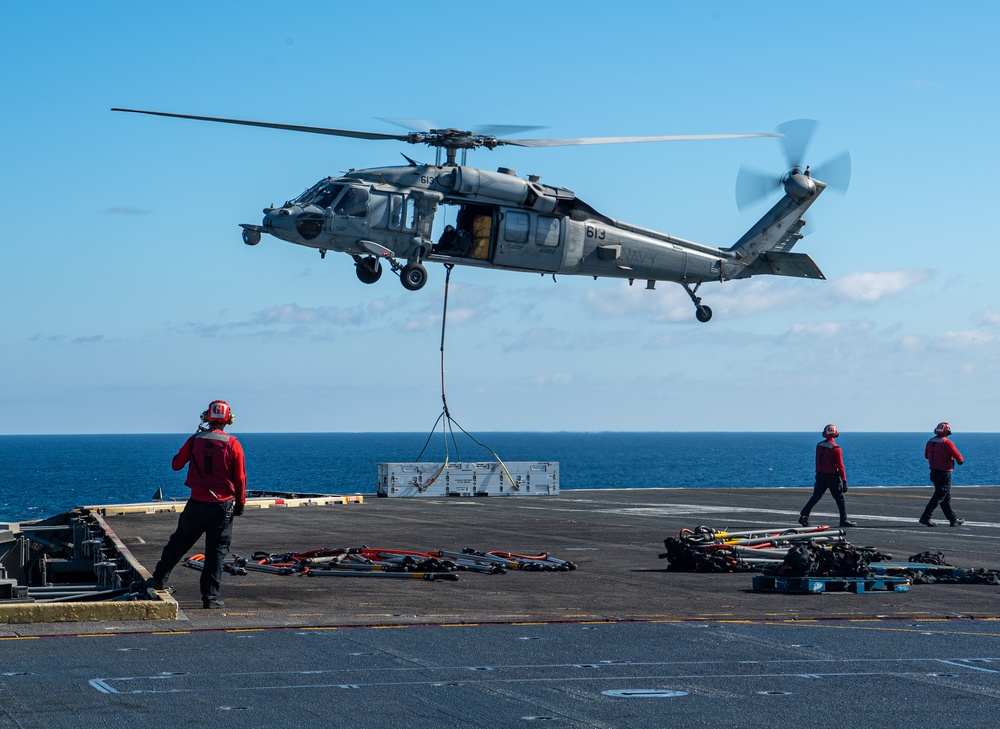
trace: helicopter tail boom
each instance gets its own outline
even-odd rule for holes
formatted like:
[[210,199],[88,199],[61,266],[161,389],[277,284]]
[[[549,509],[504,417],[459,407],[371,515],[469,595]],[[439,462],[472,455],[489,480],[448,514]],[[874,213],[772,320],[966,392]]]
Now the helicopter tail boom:
[[777,275],[821,279],[826,278],[812,259],[806,254],[790,253],[791,249],[804,235],[800,232],[807,222],[802,217],[826,187],[824,183],[796,170],[785,181],[786,194],[734,245],[728,249],[738,259],[741,270],[732,278],[747,278],[754,275]]

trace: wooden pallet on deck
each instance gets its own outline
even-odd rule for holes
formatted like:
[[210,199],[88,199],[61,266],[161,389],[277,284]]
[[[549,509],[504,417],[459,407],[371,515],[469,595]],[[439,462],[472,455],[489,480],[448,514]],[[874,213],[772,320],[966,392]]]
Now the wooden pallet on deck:
[[758,575],[753,577],[753,590],[788,593],[809,594],[838,591],[861,594],[875,591],[904,592],[909,591],[910,583],[908,578],[879,576],[870,578],[856,577],[783,577],[763,575]]

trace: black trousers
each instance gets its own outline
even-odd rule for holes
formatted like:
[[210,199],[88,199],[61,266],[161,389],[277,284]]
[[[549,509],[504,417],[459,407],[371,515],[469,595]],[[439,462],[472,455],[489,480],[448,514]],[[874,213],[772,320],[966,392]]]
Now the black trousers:
[[952,472],[935,469],[930,470],[930,479],[934,486],[934,492],[925,509],[921,519],[929,520],[935,509],[940,505],[943,513],[950,521],[954,521],[957,517],[951,506],[950,497],[950,492],[952,477]]
[[801,515],[807,517],[813,508],[820,500],[825,492],[829,490],[837,505],[841,521],[847,521],[846,502],[842,491],[838,474],[822,473],[817,472],[812,496],[802,510]]
[[166,582],[173,568],[195,544],[201,536],[205,536],[204,562],[200,580],[202,600],[213,600],[218,598],[222,573],[223,561],[230,549],[233,527],[233,500],[217,503],[201,502],[189,498],[179,518],[177,528],[169,539],[153,572],[153,578]]

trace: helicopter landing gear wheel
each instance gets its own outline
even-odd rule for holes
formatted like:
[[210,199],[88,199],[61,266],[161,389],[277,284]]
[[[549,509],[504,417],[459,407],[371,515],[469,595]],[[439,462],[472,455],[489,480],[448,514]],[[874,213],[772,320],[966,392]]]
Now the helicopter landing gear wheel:
[[684,289],[691,299],[696,309],[696,317],[698,321],[704,323],[709,321],[712,317],[712,312],[711,308],[701,303],[702,299],[695,294],[702,283],[698,282],[692,289],[686,284],[681,284]]
[[417,262],[409,262],[404,266],[400,272],[400,279],[402,284],[407,290],[416,291],[420,289],[425,285],[428,276],[425,267],[421,264]]
[[369,256],[362,259],[357,259],[355,263],[356,269],[356,275],[361,282],[367,284],[372,284],[378,281],[382,274],[382,267],[380,261],[373,256]]

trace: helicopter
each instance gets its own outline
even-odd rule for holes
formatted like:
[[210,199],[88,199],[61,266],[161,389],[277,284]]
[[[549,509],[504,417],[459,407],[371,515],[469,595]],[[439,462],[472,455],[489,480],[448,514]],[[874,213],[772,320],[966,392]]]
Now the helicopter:
[[[436,149],[435,164],[420,163],[403,154],[406,165],[355,170],[320,180],[291,201],[264,208],[262,224],[241,223],[243,243],[255,247],[266,234],[291,243],[317,249],[324,259],[328,250],[352,256],[359,281],[372,285],[381,278],[385,262],[408,291],[420,290],[428,281],[427,262],[556,275],[575,275],[645,281],[649,290],[659,281],[679,283],[693,302],[697,321],[709,322],[713,310],[697,295],[702,283],[771,275],[826,279],[809,254],[789,252],[803,236],[804,214],[828,186],[845,191],[850,179],[850,155],[845,151],[814,171],[804,163],[805,151],[818,123],[807,119],[786,122],[773,133],[760,133],[525,139],[502,138],[489,133],[447,128],[392,134],[120,108],[115,111],[362,139],[424,144]],[[467,165],[469,150],[505,146],[533,147],[742,138],[775,136],[783,142],[787,166],[785,174],[771,174],[742,167],[737,178],[737,203],[741,210],[779,189],[785,194],[730,248],[713,247],[617,220],[597,211],[566,188],[543,184],[537,176],[520,177],[510,168],[500,167],[495,172]],[[455,223],[434,236],[434,219],[442,206],[454,209]],[[502,127],[498,133],[519,132],[537,127]]]

